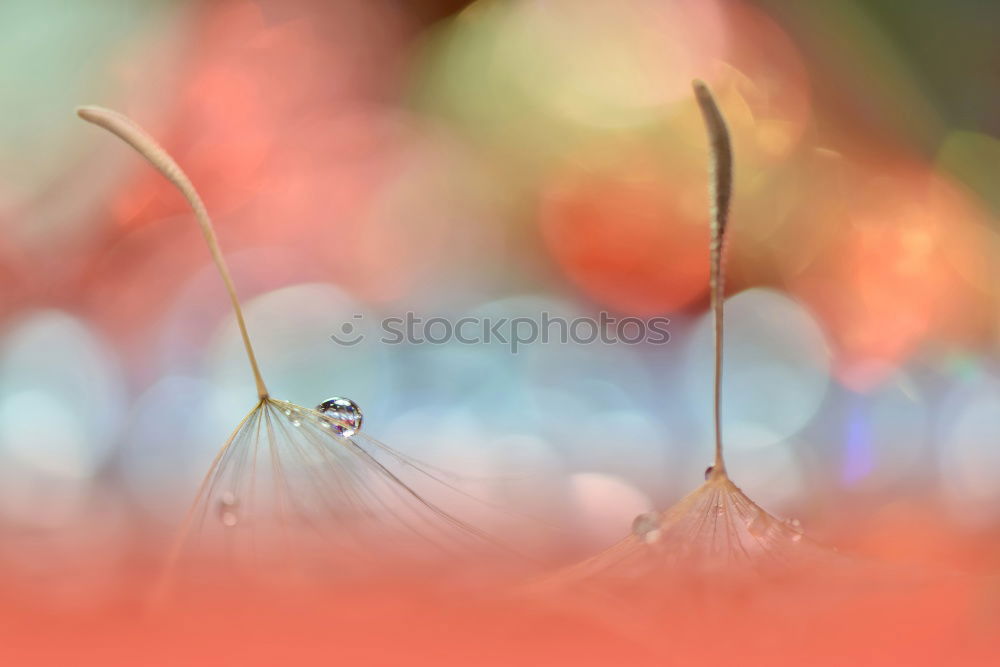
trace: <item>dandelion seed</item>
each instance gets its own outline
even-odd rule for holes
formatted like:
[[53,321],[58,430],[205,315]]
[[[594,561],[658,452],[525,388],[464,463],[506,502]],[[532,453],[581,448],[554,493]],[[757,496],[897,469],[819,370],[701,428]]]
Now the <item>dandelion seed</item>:
[[[692,86],[708,132],[711,152],[710,207],[711,242],[710,247],[710,305],[714,327],[713,429],[714,433],[714,460],[704,473],[705,483],[668,510],[658,513],[655,528],[646,514],[636,518],[631,535],[608,550],[562,572],[542,583],[545,588],[560,587],[587,579],[605,577],[644,581],[654,574],[661,579],[667,579],[686,569],[715,572],[745,565],[751,570],[783,567],[795,559],[809,558],[826,559],[830,552],[804,539],[799,526],[776,519],[754,503],[730,480],[725,464],[721,423],[721,398],[724,321],[724,275],[723,268],[732,186],[732,158],[730,137],[725,121],[707,85],[697,80]],[[658,549],[654,552],[644,548],[651,532],[655,532]]]
[[[419,463],[361,433],[362,410],[351,399],[333,398],[311,409],[273,398],[265,386],[237,294],[204,203],[183,171],[152,137],[123,114],[97,107],[80,107],[76,113],[85,120],[106,129],[134,148],[179,189],[191,206],[230,299],[257,391],[257,402],[218,453],[204,479],[169,559],[172,568],[197,533],[209,549],[220,540],[226,553],[242,555],[250,567],[297,566],[305,557],[315,557],[327,573],[333,557],[364,566],[388,550],[376,548],[390,543],[395,554],[415,555],[429,545],[440,550],[489,540],[486,535],[443,510],[402,478],[407,474],[426,486],[451,488]],[[222,525],[222,536],[212,534],[212,527]],[[211,507],[219,520],[206,521]]]
[[[873,637],[882,653],[899,619],[924,606],[935,620],[923,621],[922,627],[952,626],[965,613],[970,587],[982,584],[950,573],[929,573],[891,568],[842,555],[808,540],[797,520],[780,521],[757,505],[730,480],[725,466],[720,414],[723,318],[722,265],[731,178],[731,159],[726,126],[706,86],[696,81],[695,93],[708,127],[713,156],[711,272],[711,302],[715,335],[714,414],[715,458],[698,488],[664,512],[640,515],[633,523],[632,533],[607,550],[527,587],[527,595],[573,616],[583,615],[643,648],[657,665],[684,662],[689,650],[695,663],[742,664],[751,661],[810,664],[823,657],[829,645],[840,649],[847,639]],[[919,662],[925,646],[938,650],[942,637],[931,632],[931,640],[914,651],[914,638],[902,639],[895,662]],[[871,607],[879,611],[869,617],[857,612]]]

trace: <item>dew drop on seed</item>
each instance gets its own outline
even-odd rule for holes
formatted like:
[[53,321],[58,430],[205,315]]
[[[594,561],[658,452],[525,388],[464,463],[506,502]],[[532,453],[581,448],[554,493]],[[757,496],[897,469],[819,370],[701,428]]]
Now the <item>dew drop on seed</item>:
[[230,528],[236,526],[239,520],[236,510],[238,503],[236,496],[231,492],[227,491],[221,495],[219,502],[219,517],[223,525]]
[[803,534],[802,531],[801,522],[797,519],[786,520],[784,522],[785,526],[792,531],[791,540],[794,542],[799,542],[802,538]]
[[765,536],[771,526],[772,521],[769,515],[765,512],[761,511],[757,511],[755,515],[748,521],[748,530],[751,535],[759,538]]
[[316,410],[328,419],[323,425],[327,426],[343,437],[351,437],[361,429],[363,418],[362,411],[355,402],[348,398],[334,397],[317,406]]
[[661,535],[661,515],[656,511],[640,514],[634,519],[632,525],[632,533],[647,544],[651,544],[657,541]]

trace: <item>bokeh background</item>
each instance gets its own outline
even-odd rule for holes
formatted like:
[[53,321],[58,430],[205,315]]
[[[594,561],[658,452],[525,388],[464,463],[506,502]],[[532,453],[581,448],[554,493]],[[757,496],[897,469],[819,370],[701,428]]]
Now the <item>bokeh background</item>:
[[[589,554],[626,533],[633,515],[674,501],[697,484],[710,457],[711,349],[707,313],[707,142],[688,86],[698,76],[714,87],[735,139],[736,193],[730,241],[724,426],[732,477],[753,499],[779,515],[800,517],[813,535],[872,556],[1000,569],[1000,274],[999,6],[996,2],[723,0],[337,0],[333,1],[5,0],[0,7],[0,520],[2,567],[31,582],[44,605],[78,607],[99,604],[140,542],[176,526],[217,448],[254,401],[253,385],[224,292],[191,215],[177,192],[117,141],[74,118],[73,107],[90,102],[122,110],[148,127],[187,170],[208,204],[246,308],[264,374],[274,395],[309,406],[341,394],[364,408],[366,432],[428,462],[461,472],[484,499],[543,520],[525,540],[538,554]],[[532,345],[513,356],[506,345],[384,345],[377,342],[377,322],[410,311],[425,317],[668,316],[668,345]],[[357,321],[371,335],[356,347],[337,346],[329,337]]]

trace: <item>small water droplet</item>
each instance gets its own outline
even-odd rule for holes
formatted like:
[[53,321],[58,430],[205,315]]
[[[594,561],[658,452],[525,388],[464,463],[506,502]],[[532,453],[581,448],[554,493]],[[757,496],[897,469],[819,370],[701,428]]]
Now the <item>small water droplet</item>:
[[756,537],[763,537],[768,531],[772,524],[772,521],[770,517],[766,512],[758,511],[754,517],[748,522],[748,530],[750,534]]
[[291,414],[291,409],[286,409],[285,408],[284,413],[286,416],[290,416]]
[[708,480],[711,476],[714,470],[714,466],[710,464],[705,470],[704,474],[705,480]]
[[324,426],[332,429],[343,437],[351,437],[361,429],[363,418],[362,411],[355,402],[348,398],[334,397],[317,406],[316,410],[324,415],[328,419]]
[[660,539],[662,532],[661,524],[662,518],[659,512],[652,511],[638,515],[633,521],[632,526],[632,533],[647,544],[652,544]]
[[798,519],[786,519],[784,522],[785,526],[793,532],[791,539],[794,542],[799,542],[803,537],[801,523]]
[[715,510],[717,515],[721,516],[725,515],[726,511],[725,507],[723,504],[719,504],[715,506]]
[[301,426],[301,420],[297,419],[293,419],[291,422],[293,426],[297,427]]
[[236,510],[238,505],[238,500],[234,493],[226,491],[220,496],[219,503],[219,511],[220,521],[227,527],[232,527],[236,526],[239,520]]

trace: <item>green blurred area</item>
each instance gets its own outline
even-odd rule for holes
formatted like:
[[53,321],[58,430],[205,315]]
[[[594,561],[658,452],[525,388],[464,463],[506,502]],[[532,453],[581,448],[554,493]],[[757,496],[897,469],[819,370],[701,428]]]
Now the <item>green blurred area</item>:
[[757,4],[783,24],[805,54],[813,70],[814,94],[818,99],[837,98],[837,111],[869,127],[873,133],[893,135],[931,160],[940,157],[940,165],[977,193],[992,209],[994,215],[1000,213],[1000,201],[995,186],[1000,158],[996,137],[1000,136],[1000,38],[1000,3],[990,0],[962,0],[950,3],[933,0],[842,0],[822,2],[798,2],[786,0],[758,0]]

